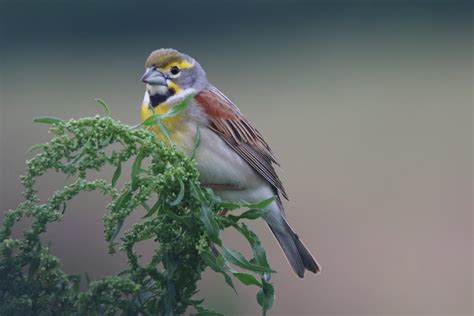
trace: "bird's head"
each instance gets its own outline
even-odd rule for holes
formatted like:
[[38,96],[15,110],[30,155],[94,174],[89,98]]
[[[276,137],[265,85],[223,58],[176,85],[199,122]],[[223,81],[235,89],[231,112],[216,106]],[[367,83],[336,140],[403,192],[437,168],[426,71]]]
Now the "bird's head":
[[201,66],[191,57],[181,53],[173,49],[159,49],[152,52],[147,59],[145,65],[146,70],[141,79],[146,85],[146,91],[145,98],[153,109],[164,103],[171,104],[178,102],[191,94],[199,92],[206,87],[207,81],[205,73]]

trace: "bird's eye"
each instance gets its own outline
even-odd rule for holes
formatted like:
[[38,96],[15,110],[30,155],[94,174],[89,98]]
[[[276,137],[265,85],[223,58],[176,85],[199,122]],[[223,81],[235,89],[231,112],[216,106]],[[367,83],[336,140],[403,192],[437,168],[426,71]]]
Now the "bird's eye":
[[179,67],[175,66],[174,66],[170,69],[170,73],[173,75],[177,75],[180,71]]

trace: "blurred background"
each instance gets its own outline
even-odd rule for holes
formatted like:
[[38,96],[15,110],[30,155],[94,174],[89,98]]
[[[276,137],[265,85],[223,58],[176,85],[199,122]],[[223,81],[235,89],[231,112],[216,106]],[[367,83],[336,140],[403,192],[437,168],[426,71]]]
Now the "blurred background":
[[[285,204],[289,221],[323,266],[320,276],[307,275],[302,281],[295,276],[263,222],[254,225],[268,250],[271,262],[278,273],[273,277],[278,295],[270,315],[471,315],[473,298],[472,173],[472,4],[468,1],[165,1],[0,1],[0,26],[0,211],[14,208],[22,200],[19,176],[23,173],[26,159],[33,156],[26,151],[31,145],[49,140],[46,126],[32,123],[32,118],[40,116],[74,117],[91,116],[103,111],[92,99],[100,96],[109,104],[113,116],[128,124],[136,124],[144,89],[139,79],[144,70],[144,60],[152,50],[162,47],[173,47],[196,58],[206,70],[210,81],[231,98],[266,137],[284,168],[280,173],[291,200]],[[122,271],[126,264],[124,256],[107,254],[101,219],[107,201],[90,192],[71,204],[62,223],[50,226],[44,240],[52,240],[52,251],[61,258],[65,270],[70,273],[88,273],[94,279]],[[220,276],[207,271],[200,283],[200,297],[206,298],[207,305],[230,315],[257,315],[256,290],[241,287],[237,297]],[[49,174],[40,180],[41,193],[44,197],[64,184],[64,178]],[[225,234],[225,242],[236,247],[243,244],[232,234]],[[150,244],[139,249],[146,255],[154,251]],[[16,236],[27,223],[23,222],[17,228]]]

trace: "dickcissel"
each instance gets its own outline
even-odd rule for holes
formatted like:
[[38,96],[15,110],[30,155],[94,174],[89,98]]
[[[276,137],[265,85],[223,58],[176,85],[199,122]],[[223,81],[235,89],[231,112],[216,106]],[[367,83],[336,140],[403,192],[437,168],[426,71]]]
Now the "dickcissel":
[[[320,267],[309,251],[289,225],[285,217],[281,196],[288,197],[275,171],[273,164],[278,164],[269,146],[257,129],[252,126],[234,103],[215,87],[208,82],[205,71],[198,62],[191,57],[172,49],[159,49],[152,52],[147,59],[145,65],[146,71],[141,80],[146,84],[146,90],[141,108],[141,116],[144,121],[154,114],[165,114],[174,106],[188,101],[187,107],[176,116],[166,117],[161,121],[169,132],[165,136],[157,125],[152,127],[158,138],[166,141],[169,137],[178,149],[190,154],[194,152],[202,184],[212,188],[216,194],[225,200],[234,201],[258,202],[275,195],[277,198],[267,207],[268,211],[263,217],[280,245],[294,271],[299,277],[303,277],[306,269],[316,274],[320,271]],[[194,146],[198,129],[200,134],[200,142],[198,147]]]

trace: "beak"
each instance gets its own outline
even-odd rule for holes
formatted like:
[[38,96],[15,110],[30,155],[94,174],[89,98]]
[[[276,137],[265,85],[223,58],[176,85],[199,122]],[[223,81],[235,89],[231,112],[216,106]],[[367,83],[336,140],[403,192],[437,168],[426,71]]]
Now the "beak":
[[148,84],[153,85],[167,86],[166,79],[161,72],[153,68],[147,68],[147,69],[144,75],[142,76],[141,81]]

